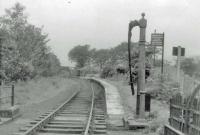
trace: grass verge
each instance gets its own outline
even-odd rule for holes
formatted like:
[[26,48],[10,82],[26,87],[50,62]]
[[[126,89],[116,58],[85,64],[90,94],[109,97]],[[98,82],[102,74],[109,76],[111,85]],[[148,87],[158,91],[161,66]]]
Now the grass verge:
[[15,86],[16,104],[21,105],[26,105],[35,103],[39,103],[48,99],[54,96],[63,91],[68,91],[69,93],[69,95],[72,90],[76,90],[80,89],[80,86],[77,85],[77,81],[72,80],[72,79],[57,77],[53,77],[49,78],[41,78],[33,80],[31,80],[27,82],[17,82]]

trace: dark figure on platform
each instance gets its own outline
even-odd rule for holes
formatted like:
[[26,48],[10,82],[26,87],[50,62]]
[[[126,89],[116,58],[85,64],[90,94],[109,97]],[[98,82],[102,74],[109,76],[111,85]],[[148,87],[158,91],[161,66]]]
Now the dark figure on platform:
[[[137,81],[138,75],[138,69],[137,71],[138,67],[136,65],[135,67],[132,71],[133,80],[136,84]],[[148,64],[146,64],[145,75],[145,79],[146,79],[150,76],[150,72],[151,68]]]
[[122,67],[118,67],[116,70],[118,74],[123,74],[123,75],[127,73],[127,70],[126,69]]

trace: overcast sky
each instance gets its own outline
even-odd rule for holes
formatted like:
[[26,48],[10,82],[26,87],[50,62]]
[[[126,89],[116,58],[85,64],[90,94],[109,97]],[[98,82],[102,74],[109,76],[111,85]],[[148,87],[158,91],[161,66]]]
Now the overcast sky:
[[[52,49],[52,50],[58,57],[63,65],[70,65],[71,63],[67,57],[68,51],[72,48],[77,45],[90,44],[92,48],[109,48],[117,45],[124,41],[127,41],[127,30],[129,20],[141,19],[141,13],[145,12],[148,25],[147,28],[147,42],[149,42],[151,33],[156,29],[159,32],[165,32],[165,55],[167,59],[172,58],[172,47],[180,45],[186,48],[186,56],[200,55],[200,0],[0,0],[0,15],[4,14],[4,9],[12,7],[17,1],[23,4],[26,8],[26,12],[29,16],[29,21],[33,24],[40,26],[44,25],[44,31],[49,34],[50,41],[48,44]],[[133,30],[133,41],[138,41],[138,28]]]

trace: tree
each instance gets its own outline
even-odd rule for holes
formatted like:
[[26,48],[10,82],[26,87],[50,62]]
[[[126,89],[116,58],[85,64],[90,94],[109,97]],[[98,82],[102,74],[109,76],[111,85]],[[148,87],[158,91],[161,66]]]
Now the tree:
[[35,75],[36,74],[39,74],[45,76],[50,76],[55,75],[60,71],[61,67],[60,62],[55,54],[51,53],[49,53],[47,54],[42,57],[41,56],[41,61],[34,61],[37,63],[34,63],[36,68],[35,72],[36,71]]
[[185,73],[191,76],[195,75],[194,74],[197,70],[198,66],[194,59],[195,58],[185,58],[181,63],[181,68],[184,72]]
[[98,65],[101,70],[106,64],[109,60],[111,55],[110,54],[110,50],[106,49],[99,49],[101,50],[97,50],[93,52],[92,58],[94,62],[94,63]]
[[41,72],[35,71],[39,69],[46,70],[50,70],[44,66],[45,61],[50,61],[51,57],[50,50],[46,45],[49,40],[47,34],[43,33],[43,27],[37,27],[33,25],[28,22],[28,16],[25,15],[24,10],[25,12],[25,7],[19,3],[16,3],[13,7],[5,10],[6,14],[0,17],[0,35],[3,35],[4,39],[3,44],[3,69],[4,69],[7,76],[11,79],[17,80],[18,79],[23,79],[29,77],[36,73],[38,74],[39,73],[43,74],[43,72]]
[[91,54],[90,47],[89,45],[80,45],[76,46],[69,51],[68,55],[69,59],[75,62],[76,62],[76,66],[79,68],[81,68],[85,66],[85,65],[90,59]]

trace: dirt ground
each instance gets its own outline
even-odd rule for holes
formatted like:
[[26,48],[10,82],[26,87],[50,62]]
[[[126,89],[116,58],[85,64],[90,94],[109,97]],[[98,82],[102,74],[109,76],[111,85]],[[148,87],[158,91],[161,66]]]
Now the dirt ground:
[[75,91],[80,89],[80,85],[78,85],[80,81],[81,80],[73,79],[67,79],[57,77],[53,78],[42,78],[37,80],[33,80],[29,82],[19,82],[16,86],[16,97],[17,103],[20,107],[20,109],[22,116],[6,124],[0,126],[0,134],[3,135],[9,135],[15,132],[16,132],[25,125],[32,120],[36,119],[37,117],[63,102]]
[[[168,122],[169,112],[169,105],[164,102],[152,99],[151,102],[151,111],[150,115],[153,119],[149,129],[146,129],[142,131],[111,131],[110,130],[109,135],[117,135],[121,134],[128,135],[134,134],[135,135],[141,135],[146,134],[155,135],[159,135],[162,130],[163,125],[167,123]],[[122,103],[124,107],[125,113],[125,117],[129,118],[133,118],[135,114],[136,104],[136,96],[132,96],[131,92],[130,87],[127,80],[121,80],[114,78],[116,79],[109,79],[108,83],[109,82],[117,87],[121,96],[122,100]]]

